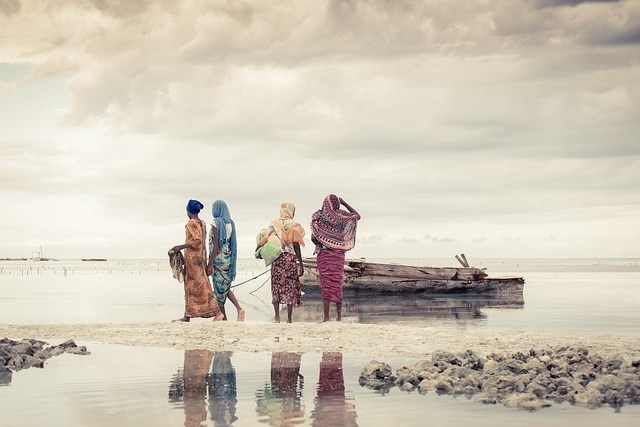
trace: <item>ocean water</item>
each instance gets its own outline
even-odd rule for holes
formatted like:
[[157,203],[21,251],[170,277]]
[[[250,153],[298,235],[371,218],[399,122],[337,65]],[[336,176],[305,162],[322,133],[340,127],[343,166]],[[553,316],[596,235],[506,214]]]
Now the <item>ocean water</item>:
[[[640,425],[640,406],[624,406],[619,412],[607,407],[593,410],[561,404],[533,412],[475,403],[464,398],[404,392],[394,389],[383,395],[358,385],[357,377],[370,357],[335,353],[277,354],[265,353],[216,353],[207,349],[187,351],[123,346],[81,342],[93,353],[88,356],[63,355],[49,360],[45,369],[29,369],[14,373],[10,383],[0,387],[0,426],[45,425],[79,426],[90,425],[152,425],[156,426],[197,425],[384,425],[392,423],[400,425],[566,425],[597,426],[611,423],[620,426]],[[473,262],[493,276],[523,276],[526,281],[523,298],[509,298],[432,296],[345,298],[344,322],[429,324],[445,327],[485,330],[526,330],[550,332],[638,335],[640,331],[640,259],[486,259]],[[172,278],[166,259],[152,260],[110,260],[102,263],[67,260],[48,262],[0,261],[0,323],[11,324],[130,322],[167,321],[181,316],[183,308],[183,286]],[[264,266],[258,260],[244,259],[240,263],[235,291],[246,311],[248,322],[270,322],[273,317],[268,279]],[[321,316],[321,302],[305,294],[303,307],[294,310],[294,321],[318,321]],[[455,260],[392,260],[399,263],[436,266],[455,265]],[[395,370],[415,361],[385,357]],[[56,344],[65,337],[51,337],[50,344]],[[236,316],[233,306],[227,307],[230,318]]]

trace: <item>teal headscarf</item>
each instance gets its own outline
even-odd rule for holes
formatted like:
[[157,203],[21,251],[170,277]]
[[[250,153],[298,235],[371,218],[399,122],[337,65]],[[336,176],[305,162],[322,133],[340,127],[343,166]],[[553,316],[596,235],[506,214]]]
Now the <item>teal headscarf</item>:
[[217,231],[218,242],[222,242],[227,240],[226,224],[231,224],[232,229],[232,233],[230,237],[230,244],[231,256],[229,273],[231,280],[235,279],[237,264],[237,242],[235,224],[231,218],[229,210],[226,204],[223,200],[217,199],[212,206],[212,212],[214,221]]

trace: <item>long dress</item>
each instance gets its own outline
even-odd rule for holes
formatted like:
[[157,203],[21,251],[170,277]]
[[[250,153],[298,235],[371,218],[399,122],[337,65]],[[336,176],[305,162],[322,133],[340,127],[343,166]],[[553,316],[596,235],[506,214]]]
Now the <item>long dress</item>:
[[290,252],[284,251],[271,265],[271,270],[272,302],[275,303],[291,305],[297,307],[302,304],[301,295],[301,285],[299,280],[296,260],[297,256]]
[[295,209],[294,203],[286,202],[282,202],[280,209],[280,217],[275,219],[270,226],[269,229],[279,237],[281,241],[283,252],[271,265],[271,277],[272,303],[286,304],[296,307],[302,305],[301,296],[301,286],[298,275],[297,258],[295,252],[293,243],[297,243],[301,246],[304,246],[304,230],[299,223],[293,220]]
[[342,303],[343,299],[343,283],[345,256],[345,250],[333,249],[324,247],[317,253],[317,265],[322,298],[330,302],[338,303]]
[[205,318],[214,317],[221,313],[217,302],[213,294],[206,272],[206,249],[205,245],[206,233],[206,227],[203,221],[195,219],[190,219],[185,226],[185,244],[188,245],[185,249],[185,276],[184,280],[185,300],[185,316],[190,318],[193,317],[201,317]]
[[[224,306],[230,289],[233,278],[230,271],[232,254],[230,241],[231,239],[231,227],[230,224],[227,228],[227,239],[218,242],[220,251],[214,259],[213,264],[213,272],[211,276],[216,298],[219,306]],[[212,227],[209,240],[210,248],[213,248],[213,233],[217,230]]]

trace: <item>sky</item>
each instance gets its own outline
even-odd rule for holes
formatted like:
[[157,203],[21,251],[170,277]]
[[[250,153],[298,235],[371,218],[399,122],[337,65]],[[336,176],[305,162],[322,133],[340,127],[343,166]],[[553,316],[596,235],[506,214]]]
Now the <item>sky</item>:
[[[212,201],[225,199],[236,223],[240,257],[253,257],[256,234],[278,215],[280,202],[290,201],[296,204],[296,218],[309,233],[310,217],[330,192],[339,195],[360,212],[356,246],[348,258],[450,258],[464,252],[468,259],[528,257],[640,257],[640,0],[604,1],[556,0],[466,0],[396,1],[316,0],[262,1],[0,0],[0,257],[29,257],[42,246],[45,257],[163,258],[170,247],[184,242],[185,205],[193,197],[206,205],[200,217],[210,223]],[[313,249],[309,239],[302,255],[311,256]]]

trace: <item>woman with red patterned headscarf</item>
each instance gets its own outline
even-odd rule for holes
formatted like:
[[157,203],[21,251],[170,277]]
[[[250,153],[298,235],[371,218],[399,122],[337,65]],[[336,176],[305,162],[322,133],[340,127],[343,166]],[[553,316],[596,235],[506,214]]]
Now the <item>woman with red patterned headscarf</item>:
[[[341,198],[333,194],[329,194],[325,198],[321,209],[312,214],[311,229],[312,233],[311,240],[316,245],[317,263],[321,292],[323,300],[323,322],[327,322],[329,318],[329,310],[331,301],[336,304],[337,320],[341,321],[341,314],[343,295],[343,284],[345,252],[353,248],[355,244],[357,222],[361,219],[360,214]],[[347,211],[340,209],[341,204]]]

